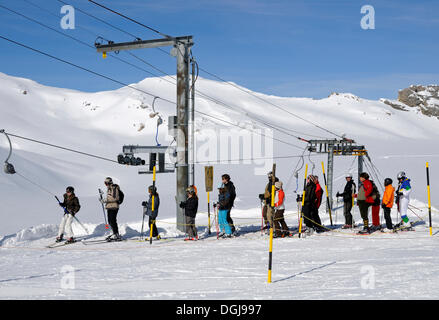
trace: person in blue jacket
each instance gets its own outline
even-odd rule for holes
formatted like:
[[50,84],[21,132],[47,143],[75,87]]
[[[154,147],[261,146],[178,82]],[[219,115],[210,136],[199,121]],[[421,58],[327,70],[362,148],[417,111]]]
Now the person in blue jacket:
[[220,231],[218,237],[225,237],[230,238],[232,235],[232,229],[227,219],[228,214],[230,206],[231,199],[230,194],[227,190],[227,187],[221,182],[218,186],[219,195],[218,198],[218,202],[214,206],[218,207],[218,223],[220,227]]

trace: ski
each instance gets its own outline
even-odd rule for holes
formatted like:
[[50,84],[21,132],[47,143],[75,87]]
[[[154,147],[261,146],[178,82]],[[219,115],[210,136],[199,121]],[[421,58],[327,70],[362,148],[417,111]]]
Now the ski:
[[103,243],[120,242],[127,241],[127,239],[114,240],[108,239],[99,239],[95,240],[85,240],[81,242],[85,245],[98,244]]
[[78,240],[74,240],[73,242],[66,242],[68,241],[62,242],[56,242],[45,247],[48,248],[56,248],[64,246],[78,242]]

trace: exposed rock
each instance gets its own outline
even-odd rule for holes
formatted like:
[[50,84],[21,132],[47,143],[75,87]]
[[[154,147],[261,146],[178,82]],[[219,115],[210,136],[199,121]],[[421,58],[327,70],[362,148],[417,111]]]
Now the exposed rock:
[[[417,85],[413,85],[408,88],[399,90],[398,95],[398,101],[409,107],[414,108],[418,108],[424,115],[437,117],[439,120],[439,85],[431,85],[427,86]],[[381,100],[385,103],[391,106],[396,109],[401,110],[401,105],[391,102],[387,100]]]

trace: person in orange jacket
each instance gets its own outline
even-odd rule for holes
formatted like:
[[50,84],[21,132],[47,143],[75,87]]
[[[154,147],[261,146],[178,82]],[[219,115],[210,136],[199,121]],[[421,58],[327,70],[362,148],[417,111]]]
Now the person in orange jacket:
[[387,177],[384,181],[385,189],[382,200],[382,207],[384,211],[384,215],[386,223],[386,228],[390,230],[393,229],[393,226],[391,218],[391,208],[393,207],[394,199],[395,188],[392,186],[393,180]]

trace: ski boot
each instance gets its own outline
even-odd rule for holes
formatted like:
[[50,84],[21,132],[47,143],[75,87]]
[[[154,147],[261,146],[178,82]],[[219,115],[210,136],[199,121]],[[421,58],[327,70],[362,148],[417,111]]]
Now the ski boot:
[[67,239],[68,240],[64,243],[69,244],[76,242],[73,237],[69,237],[71,238]]
[[63,241],[63,235],[57,237],[56,238],[55,242],[58,243],[62,241]]

